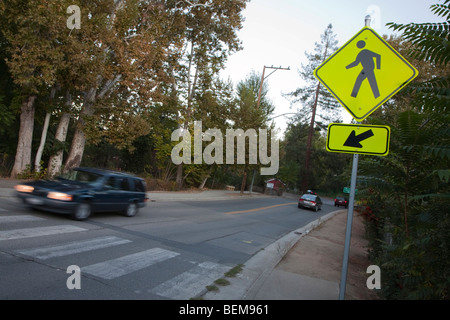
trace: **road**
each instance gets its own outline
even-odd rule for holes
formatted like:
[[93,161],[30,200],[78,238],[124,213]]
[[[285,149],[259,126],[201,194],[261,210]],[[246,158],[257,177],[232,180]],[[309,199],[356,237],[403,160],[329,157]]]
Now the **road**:
[[[285,235],[334,210],[333,202],[325,200],[322,210],[317,212],[297,208],[296,200],[277,197],[261,197],[241,199],[207,201],[151,202],[133,218],[128,218],[115,213],[94,214],[86,221],[74,221],[65,216],[30,210],[13,198],[3,198],[0,207],[0,299],[141,299],[160,300],[171,299],[184,300],[198,296],[215,280],[222,277],[224,272],[239,264],[243,264],[257,252]],[[68,269],[72,265],[76,269]]]

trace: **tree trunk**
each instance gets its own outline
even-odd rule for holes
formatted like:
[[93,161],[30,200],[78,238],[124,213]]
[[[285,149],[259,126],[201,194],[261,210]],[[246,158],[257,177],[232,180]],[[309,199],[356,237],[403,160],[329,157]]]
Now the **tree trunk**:
[[17,178],[17,175],[25,171],[27,167],[31,167],[32,140],[34,124],[35,106],[34,104],[36,99],[36,95],[29,95],[21,105],[20,125],[18,141],[14,165],[11,174],[11,178]]
[[177,166],[176,184],[176,188],[177,190],[181,190],[183,187],[183,163],[182,163]]
[[35,172],[40,172],[41,161],[42,155],[46,141],[47,134],[50,120],[51,114],[50,112],[47,112],[45,117],[44,124],[42,131],[40,143],[36,154],[34,166],[35,168]]
[[203,189],[208,179],[208,177],[205,177],[199,187],[199,189]]
[[244,166],[244,172],[241,184],[241,187],[240,194],[243,194],[245,190],[247,178],[248,165],[246,163]]
[[212,170],[213,167],[211,165],[208,170],[208,173],[207,173],[199,187],[199,189],[203,189],[207,181],[211,174]]
[[69,154],[65,164],[63,172],[67,172],[71,169],[80,166],[81,162],[84,152],[86,140],[85,134],[83,128],[86,122],[82,118],[84,114],[87,114],[87,110],[80,116],[72,142]]
[[[45,146],[48,130],[51,114],[51,112],[47,112],[45,118],[43,127],[41,135],[40,145],[39,146],[36,154],[34,166],[35,166],[35,172],[40,172],[42,154]],[[51,90],[50,95],[50,104],[52,104],[56,93],[56,89],[54,86]]]
[[306,192],[307,189],[309,189],[310,171],[310,163],[312,144],[312,140],[314,133],[314,127],[315,117],[317,106],[320,89],[320,82],[317,86],[315,95],[315,99],[314,104],[312,109],[312,113],[309,130],[307,143],[306,154],[305,165],[303,177],[302,182],[302,192]]
[[[66,140],[70,119],[70,113],[64,112],[61,116],[56,132],[55,136],[55,140],[58,145],[62,145]],[[52,178],[61,172],[61,169],[63,161],[63,156],[64,150],[62,149],[50,156],[48,167],[48,178]]]
[[66,160],[63,172],[66,173],[71,169],[80,166],[84,152],[86,140],[86,137],[84,131],[84,127],[86,124],[86,117],[92,116],[94,112],[93,104],[96,98],[96,88],[92,88],[86,93],[84,101],[83,107],[80,113],[77,125],[68,156],[67,160]]

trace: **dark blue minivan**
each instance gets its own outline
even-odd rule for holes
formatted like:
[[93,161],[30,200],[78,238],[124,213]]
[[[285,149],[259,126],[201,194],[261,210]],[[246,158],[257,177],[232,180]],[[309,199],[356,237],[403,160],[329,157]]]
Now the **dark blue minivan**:
[[38,180],[21,184],[14,186],[17,192],[17,196],[23,200],[25,204],[33,208],[63,214],[69,214],[76,220],[84,220],[88,218],[92,212],[121,212],[128,217],[136,216],[139,208],[144,207],[148,200],[146,192],[146,185],[143,179],[132,175],[120,172],[90,168],[76,168],[52,180]]

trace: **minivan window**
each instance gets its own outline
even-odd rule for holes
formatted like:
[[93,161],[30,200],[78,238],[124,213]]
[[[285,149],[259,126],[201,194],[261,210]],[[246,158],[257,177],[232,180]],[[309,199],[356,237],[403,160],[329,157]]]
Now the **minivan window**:
[[127,178],[119,177],[111,177],[106,181],[105,186],[108,188],[116,190],[129,190],[129,183]]
[[138,192],[145,192],[145,187],[142,180],[136,179],[134,179],[134,190]]
[[92,172],[79,170],[70,170],[70,171],[58,177],[58,179],[63,180],[67,180],[77,182],[82,182],[90,184],[94,183],[102,176],[100,175]]

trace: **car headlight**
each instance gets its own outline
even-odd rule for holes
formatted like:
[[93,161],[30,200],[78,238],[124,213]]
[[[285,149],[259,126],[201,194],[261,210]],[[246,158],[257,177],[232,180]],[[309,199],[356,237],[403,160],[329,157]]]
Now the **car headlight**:
[[47,198],[53,199],[55,200],[68,201],[72,201],[73,197],[74,196],[65,193],[57,192],[49,192],[47,196]]
[[34,187],[26,185],[17,185],[13,187],[15,188],[14,189],[19,192],[23,192],[30,193],[34,191]]

